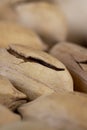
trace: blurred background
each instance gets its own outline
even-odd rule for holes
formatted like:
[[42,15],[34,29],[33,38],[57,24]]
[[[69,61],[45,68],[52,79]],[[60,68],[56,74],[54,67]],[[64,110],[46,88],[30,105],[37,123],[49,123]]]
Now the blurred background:
[[[49,46],[51,46],[59,42],[63,42],[66,41],[81,45],[87,47],[87,0],[0,0],[0,21],[4,21],[7,25],[7,22],[14,23],[15,23],[24,27],[25,28],[30,29],[35,32],[42,41]],[[9,29],[8,27],[8,31],[5,26],[4,28],[7,32],[7,34]],[[3,29],[3,28],[1,28],[0,30],[2,33]],[[0,41],[0,45],[2,46],[1,43]],[[1,40],[2,38],[2,37],[0,38]]]

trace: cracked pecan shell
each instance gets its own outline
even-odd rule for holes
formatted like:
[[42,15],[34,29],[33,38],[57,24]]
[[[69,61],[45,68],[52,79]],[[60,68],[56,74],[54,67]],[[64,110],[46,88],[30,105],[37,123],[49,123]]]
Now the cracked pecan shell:
[[65,66],[59,61],[55,58],[44,52],[31,49],[28,48],[21,45],[11,45],[9,48],[5,49],[0,49],[0,74],[6,76],[17,88],[18,89],[27,94],[27,96],[31,99],[33,99],[41,95],[48,94],[53,92],[66,91],[73,91],[73,83],[72,78]]

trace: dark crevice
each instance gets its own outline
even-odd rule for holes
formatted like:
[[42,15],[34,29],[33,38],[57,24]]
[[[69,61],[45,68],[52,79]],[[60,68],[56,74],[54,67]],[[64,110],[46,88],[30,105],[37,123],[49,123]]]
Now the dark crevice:
[[15,109],[14,113],[19,116],[20,116],[21,120],[23,120],[23,117],[21,113],[20,115],[20,112],[18,110],[19,107]]
[[10,48],[11,49],[7,49],[8,53],[9,53],[17,58],[24,60],[24,62],[30,62],[26,59],[28,58],[26,58],[20,54],[17,53],[17,52]]
[[19,54],[15,51],[10,48],[10,49],[7,50],[10,54],[16,56],[14,57],[19,58],[23,60],[25,61],[23,62],[32,62],[37,63],[44,66],[54,70],[57,71],[64,71],[66,69],[62,68],[59,68],[55,66],[44,61],[40,59],[30,56],[26,58],[23,56]]
[[82,66],[79,64],[87,64],[87,61],[78,62],[72,55],[71,56],[76,63],[77,63],[79,67],[83,70]]
[[52,69],[58,71],[64,71],[64,69],[62,68],[58,68],[44,61],[43,60],[31,57],[29,57],[28,60],[32,62],[38,63],[44,66]]
[[85,61],[78,62],[81,64],[87,64],[87,60]]
[[79,62],[75,60],[75,61],[79,66],[83,71],[82,65],[81,67],[80,63],[81,62]]

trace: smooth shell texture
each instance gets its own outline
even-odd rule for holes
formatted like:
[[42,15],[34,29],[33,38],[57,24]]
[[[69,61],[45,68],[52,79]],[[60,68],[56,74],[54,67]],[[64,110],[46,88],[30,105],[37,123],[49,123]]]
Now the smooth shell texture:
[[15,114],[7,108],[1,105],[0,106],[0,126],[4,126],[8,124],[14,123],[21,120],[21,117],[19,115]]
[[32,120],[30,121],[26,122],[28,121],[24,122],[25,121],[15,123],[13,124],[8,125],[4,126],[1,127],[0,130],[49,130],[47,129],[51,130],[55,130],[49,126],[49,125],[37,120]]
[[10,44],[18,44],[25,45],[25,46],[33,48],[42,50],[46,49],[46,47],[40,39],[33,31],[21,26],[21,25],[11,22],[4,21],[0,21],[0,47],[6,47]]
[[44,40],[48,41],[49,44],[53,42],[60,41],[64,41],[66,39],[67,33],[67,26],[66,21],[64,17],[64,15],[61,11],[59,7],[57,10],[56,6],[53,5],[49,3],[43,2],[29,2],[31,3],[22,4],[18,4],[20,5],[16,6],[16,10],[18,14],[19,22],[26,26],[27,27],[28,27],[36,31]]
[[0,104],[2,104],[9,108],[10,109],[17,109],[15,108],[21,105],[21,104],[26,103],[27,98],[26,95],[19,91],[12,85],[8,79],[2,76],[0,76]]
[[61,128],[63,126],[68,129],[74,128],[76,126],[80,128],[80,127],[87,128],[87,110],[87,95],[79,93],[73,92],[66,92],[68,93],[63,93],[53,94],[39,98],[32,102],[21,106],[18,110],[21,114],[24,120],[28,120],[28,121],[32,119],[39,119],[39,120],[47,123],[52,127],[57,128],[57,127]]

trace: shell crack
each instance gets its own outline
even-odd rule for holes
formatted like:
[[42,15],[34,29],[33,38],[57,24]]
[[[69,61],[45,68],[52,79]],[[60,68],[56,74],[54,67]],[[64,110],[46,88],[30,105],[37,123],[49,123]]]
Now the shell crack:
[[23,62],[32,62],[37,63],[46,67],[52,69],[56,71],[64,71],[66,69],[62,68],[59,68],[53,65],[46,62],[41,59],[30,56],[28,57],[27,58],[22,55],[17,53],[17,52],[10,48],[11,49],[7,49],[8,53],[9,53],[17,58],[19,58],[23,60],[25,61]]

